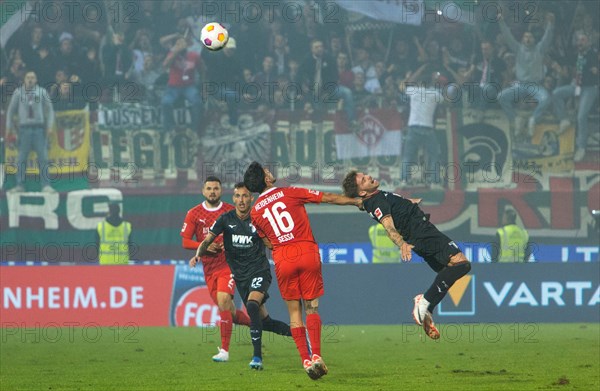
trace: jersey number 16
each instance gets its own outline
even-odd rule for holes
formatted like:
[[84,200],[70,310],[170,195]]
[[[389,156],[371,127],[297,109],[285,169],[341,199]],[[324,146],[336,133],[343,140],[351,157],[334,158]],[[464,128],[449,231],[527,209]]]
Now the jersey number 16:
[[282,202],[277,202],[270,208],[265,209],[262,217],[268,219],[269,222],[274,232],[277,237],[281,236],[282,233],[288,233],[292,231],[294,227],[294,222],[289,212],[285,211],[286,205]]

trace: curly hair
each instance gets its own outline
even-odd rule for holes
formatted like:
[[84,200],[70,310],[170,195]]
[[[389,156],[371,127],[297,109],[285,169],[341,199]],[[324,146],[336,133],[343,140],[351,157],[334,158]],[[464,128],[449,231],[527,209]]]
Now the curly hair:
[[359,197],[358,185],[356,181],[357,173],[359,173],[355,170],[351,170],[345,177],[342,184],[343,193],[348,197],[353,197],[351,198]]
[[255,161],[249,166],[244,174],[244,184],[247,189],[251,192],[262,193],[266,187],[264,170],[261,164]]

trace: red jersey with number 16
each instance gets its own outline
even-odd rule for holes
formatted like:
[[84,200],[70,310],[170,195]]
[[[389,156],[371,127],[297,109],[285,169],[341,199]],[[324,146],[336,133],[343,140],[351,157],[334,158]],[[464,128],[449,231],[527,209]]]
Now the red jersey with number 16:
[[[222,202],[215,208],[211,208],[207,206],[206,202],[204,202],[189,210],[185,218],[183,226],[180,233],[181,236],[187,239],[191,239],[195,236],[197,242],[202,242],[207,235],[211,226],[222,214],[235,208],[230,204]],[[201,258],[205,275],[208,275],[223,268],[228,267],[224,251],[214,255],[206,255]],[[215,238],[215,243],[223,243],[222,236]]]
[[293,187],[283,188],[274,187],[262,193],[254,204],[251,214],[252,221],[261,237],[267,237],[272,244],[275,251],[278,247],[300,242],[315,242],[310,223],[304,204],[309,203],[320,203],[324,194],[319,191]]

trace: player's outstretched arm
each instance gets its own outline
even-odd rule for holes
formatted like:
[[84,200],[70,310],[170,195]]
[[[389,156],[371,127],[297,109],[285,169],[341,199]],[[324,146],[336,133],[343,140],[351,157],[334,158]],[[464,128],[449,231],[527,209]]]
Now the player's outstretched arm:
[[380,220],[386,231],[390,239],[400,248],[401,252],[401,257],[402,261],[407,262],[411,261],[412,253],[412,249],[414,246],[404,241],[400,233],[396,229],[393,223],[392,217],[388,215],[384,217]]
[[211,232],[209,232],[203,241],[198,248],[196,254],[197,257],[204,256],[210,254],[214,255],[216,252],[211,247],[216,237],[216,235]]
[[212,232],[209,232],[203,241],[198,247],[196,253],[194,257],[190,259],[189,263],[190,267],[194,268],[196,264],[200,262],[200,257],[207,255],[214,255],[224,250],[222,244],[213,243],[216,237]]
[[362,208],[363,198],[351,198],[340,194],[324,192],[321,202],[333,204],[338,205],[350,205],[358,207],[359,209]]

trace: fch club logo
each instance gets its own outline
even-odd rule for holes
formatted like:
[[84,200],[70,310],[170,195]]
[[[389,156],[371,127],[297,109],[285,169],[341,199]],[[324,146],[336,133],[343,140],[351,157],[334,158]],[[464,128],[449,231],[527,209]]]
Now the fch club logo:
[[476,314],[475,295],[475,275],[465,275],[460,279],[449,289],[448,294],[451,300],[444,299],[437,307],[439,316],[472,316]]
[[194,326],[199,327],[203,326],[214,325],[220,320],[218,307],[212,301],[207,286],[191,288],[181,297],[174,310],[175,326]]
[[214,325],[220,320],[218,308],[213,302],[205,282],[204,274],[201,268],[190,269],[187,265],[177,265],[175,269],[173,293],[171,299],[170,320],[171,326],[184,326],[199,327],[207,325]]

